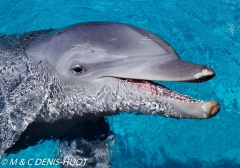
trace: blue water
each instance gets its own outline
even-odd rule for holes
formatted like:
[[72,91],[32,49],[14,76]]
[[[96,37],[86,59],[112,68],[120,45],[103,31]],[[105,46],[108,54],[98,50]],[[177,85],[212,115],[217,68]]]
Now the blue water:
[[[214,0],[210,1],[194,0],[160,0],[114,0],[110,1],[104,0],[100,1],[88,0],[20,0],[0,0],[0,32],[5,34],[22,33],[33,30],[39,30],[51,28],[59,28],[80,22],[95,21],[111,21],[129,23],[147,29],[162,37],[172,45],[183,60],[208,65],[215,70],[216,76],[208,82],[195,84],[187,83],[177,83],[163,82],[165,86],[196,98],[206,100],[213,99],[219,101],[221,105],[221,112],[213,118],[207,120],[169,119],[158,116],[137,116],[133,114],[123,114],[112,117],[108,117],[111,129],[115,134],[115,141],[114,152],[111,161],[113,168],[174,167],[240,167],[240,79],[239,75],[240,69],[240,5],[238,1],[226,0]],[[6,157],[7,159],[14,158],[40,158],[56,156],[57,147],[59,142],[46,141],[41,144],[31,147],[16,154],[12,154]]]

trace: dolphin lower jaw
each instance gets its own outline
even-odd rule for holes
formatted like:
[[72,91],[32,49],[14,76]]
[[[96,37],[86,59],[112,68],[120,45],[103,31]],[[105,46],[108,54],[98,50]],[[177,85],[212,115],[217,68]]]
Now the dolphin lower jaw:
[[[134,95],[138,95],[142,93],[141,104],[137,103],[140,107],[139,109],[140,113],[145,114],[157,114],[161,115],[165,117],[184,118],[196,118],[201,119],[208,118],[212,117],[216,115],[220,108],[218,103],[214,101],[201,101],[179,93],[171,90],[159,84],[149,81],[140,80],[126,79],[121,79],[125,84],[126,86],[129,85],[137,90],[134,93]],[[134,98],[129,98],[134,100]]]
[[[47,108],[44,113],[41,111],[42,117],[45,121],[53,122],[61,118],[71,118],[76,115],[87,116],[89,115],[102,116],[118,114],[120,111],[131,112],[136,112],[149,115],[152,114],[161,115],[165,117],[184,118],[199,118],[197,119],[209,118],[215,115],[219,111],[219,107],[218,103],[211,101],[203,102],[170,90],[160,85],[150,81],[106,77],[105,79],[100,79],[102,80],[101,84],[79,87],[75,89],[71,88],[70,93],[68,88],[61,88],[62,92],[61,94],[53,94],[56,96],[50,96],[46,103],[45,108]],[[54,87],[52,92],[59,92],[58,87]],[[68,85],[57,84],[54,86],[66,86]]]

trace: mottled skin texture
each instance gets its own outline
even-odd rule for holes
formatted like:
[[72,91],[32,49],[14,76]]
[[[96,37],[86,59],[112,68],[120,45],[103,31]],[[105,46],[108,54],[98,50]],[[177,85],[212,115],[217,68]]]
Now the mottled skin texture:
[[53,122],[63,118],[69,119],[76,115],[85,116],[91,115],[102,116],[116,114],[120,111],[133,112],[137,112],[141,114],[158,114],[166,117],[185,118],[208,118],[214,116],[219,110],[219,104],[214,101],[200,102],[190,98],[173,92],[159,85],[149,82],[149,80],[178,81],[185,81],[200,80],[214,76],[214,72],[211,68],[201,65],[193,64],[181,61],[175,51],[165,41],[153,34],[144,30],[129,25],[112,23],[86,23],[72,26],[62,30],[47,34],[49,31],[34,32],[26,34],[20,37],[12,36],[3,36],[1,44],[0,79],[1,77],[0,94],[1,120],[0,153],[1,155],[18,140],[19,137],[29,124],[35,121]]

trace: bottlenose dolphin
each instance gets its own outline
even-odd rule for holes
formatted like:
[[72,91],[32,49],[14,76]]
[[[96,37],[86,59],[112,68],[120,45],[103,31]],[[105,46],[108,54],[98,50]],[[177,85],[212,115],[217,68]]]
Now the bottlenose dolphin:
[[1,131],[0,140],[0,155],[4,154],[4,151],[13,145],[29,124],[35,121],[52,122],[62,119],[70,119],[77,115],[85,117],[113,115],[118,113],[119,111],[136,112],[140,114],[154,114],[161,115],[165,117],[186,118],[195,118],[200,119],[209,118],[217,114],[220,107],[218,102],[214,101],[199,101],[171,90],[152,81],[153,80],[166,81],[200,81],[212,78],[215,74],[211,68],[205,66],[182,61],[172,47],[162,39],[156,35],[145,30],[130,25],[117,23],[103,23],[95,22],[78,24],[59,30],[52,30],[32,32],[19,36],[14,35],[10,36],[2,35],[0,44],[1,48],[0,75],[0,127]]

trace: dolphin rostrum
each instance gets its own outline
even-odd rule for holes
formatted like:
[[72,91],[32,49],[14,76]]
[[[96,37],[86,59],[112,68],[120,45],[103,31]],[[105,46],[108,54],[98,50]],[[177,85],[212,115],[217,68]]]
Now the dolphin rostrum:
[[2,35],[0,44],[1,48],[0,77],[1,81],[0,86],[0,126],[1,130],[0,143],[0,153],[1,155],[19,139],[19,137],[29,124],[35,121],[53,122],[62,119],[70,119],[77,115],[80,116],[102,116],[116,114],[120,111],[135,112],[142,114],[154,114],[161,115],[165,117],[186,118],[195,118],[200,119],[209,118],[217,114],[220,108],[219,103],[215,101],[200,101],[170,90],[165,87],[151,81],[153,80],[166,81],[200,81],[212,78],[215,74],[211,68],[205,66],[182,61],[172,47],[161,38],[145,30],[129,25],[117,23],[97,23],[86,23],[74,25],[60,30],[53,30],[33,32],[27,33],[21,36],[10,36]]

